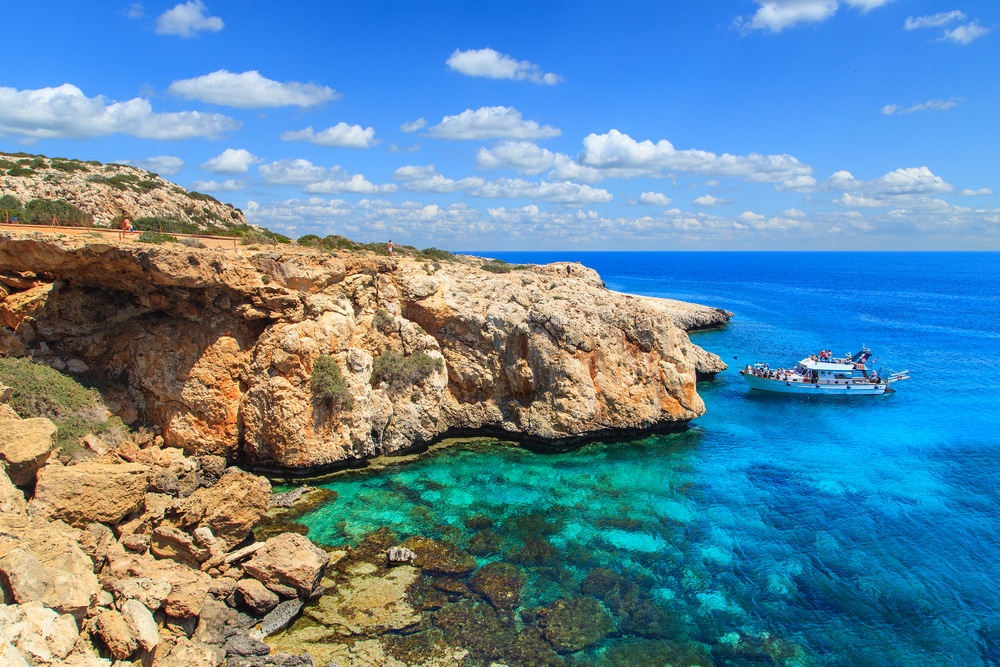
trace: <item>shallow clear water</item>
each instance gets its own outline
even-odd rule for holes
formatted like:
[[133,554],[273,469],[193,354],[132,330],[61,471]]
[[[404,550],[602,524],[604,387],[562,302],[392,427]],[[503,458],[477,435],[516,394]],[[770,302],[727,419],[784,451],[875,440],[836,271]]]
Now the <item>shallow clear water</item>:
[[[1000,386],[1000,253],[501,253],[510,263],[578,260],[599,271],[610,289],[701,302],[737,313],[726,329],[694,334],[692,339],[736,367],[757,360],[785,366],[822,347],[845,353],[867,344],[886,370],[910,370],[913,378],[885,397],[795,397],[751,393],[733,370],[699,386],[709,411],[683,433],[623,442],[595,443],[572,452],[548,455],[490,443],[472,443],[439,451],[406,466],[341,476],[327,486],[338,493],[337,500],[304,518],[313,540],[350,545],[377,528],[390,527],[402,537],[417,534],[450,541],[483,554],[479,562],[501,558],[522,567],[528,577],[521,606],[544,605],[559,597],[579,595],[580,582],[597,567],[622,574],[645,591],[643,603],[669,612],[677,624],[666,631],[627,629],[578,657],[598,660],[618,642],[641,636],[668,643],[681,636],[712,651],[717,664],[773,664],[719,650],[739,638],[766,631],[788,645],[767,657],[781,664],[846,665],[1000,665]],[[485,534],[499,555],[480,548]]]

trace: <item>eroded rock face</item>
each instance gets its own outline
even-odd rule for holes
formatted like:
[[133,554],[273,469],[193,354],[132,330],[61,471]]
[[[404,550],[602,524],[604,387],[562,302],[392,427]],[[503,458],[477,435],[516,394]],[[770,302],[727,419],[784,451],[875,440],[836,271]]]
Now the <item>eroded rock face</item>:
[[[703,328],[724,323],[730,314],[713,308],[610,292],[591,269],[563,264],[531,267],[499,275],[480,270],[481,259],[461,257],[438,264],[360,254],[318,255],[293,247],[274,252],[209,250],[135,244],[112,245],[73,238],[35,238],[3,230],[0,234],[0,270],[47,277],[21,281],[0,302],[5,325],[30,351],[44,342],[55,361],[78,359],[92,370],[128,386],[114,397],[122,415],[138,415],[161,426],[165,440],[191,453],[241,459],[255,467],[311,472],[374,456],[417,448],[449,432],[480,432],[557,443],[605,435],[680,427],[705,411],[695,385],[698,374],[710,375],[726,365],[691,343],[683,328]],[[318,356],[329,355],[339,366],[344,385],[337,401],[315,395],[311,383]],[[399,354],[397,365],[386,364],[386,351]]]
[[278,586],[287,586],[292,588],[304,599],[316,588],[323,576],[330,559],[330,555],[317,547],[304,536],[293,533],[284,533],[268,540],[263,547],[255,552],[252,558],[242,565],[244,572],[273,590]]

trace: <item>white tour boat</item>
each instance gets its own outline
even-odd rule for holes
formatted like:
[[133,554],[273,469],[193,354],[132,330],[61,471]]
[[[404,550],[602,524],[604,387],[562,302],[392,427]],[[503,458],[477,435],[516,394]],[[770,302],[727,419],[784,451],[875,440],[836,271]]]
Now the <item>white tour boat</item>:
[[828,351],[802,359],[793,369],[772,369],[766,364],[758,363],[746,366],[740,373],[751,389],[771,392],[822,395],[834,394],[841,395],[879,395],[894,391],[890,385],[901,380],[909,379],[908,370],[883,376],[868,365],[871,359],[871,351],[864,347],[860,352],[836,358]]

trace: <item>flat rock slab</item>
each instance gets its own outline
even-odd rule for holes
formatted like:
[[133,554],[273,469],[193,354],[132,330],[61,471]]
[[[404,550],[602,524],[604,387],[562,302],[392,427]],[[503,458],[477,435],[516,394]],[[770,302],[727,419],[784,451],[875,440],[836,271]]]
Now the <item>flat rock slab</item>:
[[45,463],[51,453],[57,429],[54,423],[45,417],[15,420],[9,419],[0,420],[0,459],[6,462],[7,472],[14,484],[22,486],[34,483],[37,472]]
[[85,462],[70,466],[48,465],[38,471],[34,502],[48,511],[51,516],[81,528],[93,522],[115,524],[127,515],[139,509],[145,497],[148,485],[149,467],[133,463],[113,464]]

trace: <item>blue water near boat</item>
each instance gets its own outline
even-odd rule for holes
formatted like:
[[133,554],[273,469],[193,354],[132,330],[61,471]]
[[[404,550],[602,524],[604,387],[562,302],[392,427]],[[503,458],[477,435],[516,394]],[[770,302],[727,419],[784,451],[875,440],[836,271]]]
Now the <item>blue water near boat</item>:
[[[546,604],[559,597],[577,595],[588,574],[604,567],[637,584],[645,604],[667,612],[678,625],[666,632],[631,627],[585,653],[595,664],[615,664],[614,651],[633,640],[670,644],[672,631],[707,650],[716,664],[864,665],[998,665],[1000,656],[1000,253],[825,253],[489,253],[512,263],[578,261],[597,270],[612,290],[698,302],[734,311],[736,317],[723,329],[693,334],[694,342],[724,358],[732,369],[698,386],[709,411],[685,432],[625,442],[593,443],[570,453],[542,454],[508,446],[469,444],[433,453],[420,461],[382,471],[350,473],[329,484],[339,498],[304,519],[314,540],[347,545],[380,527],[447,540],[474,551],[485,516],[500,556],[482,551],[481,562],[502,558],[523,568],[528,577],[522,606]],[[754,360],[784,366],[821,349],[854,352],[863,344],[873,349],[877,366],[913,375],[888,396],[814,397],[751,392],[734,369]],[[740,654],[733,647],[754,642],[759,651]]]

